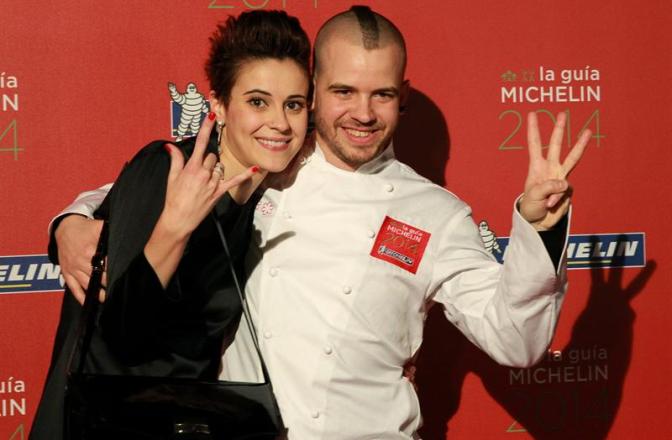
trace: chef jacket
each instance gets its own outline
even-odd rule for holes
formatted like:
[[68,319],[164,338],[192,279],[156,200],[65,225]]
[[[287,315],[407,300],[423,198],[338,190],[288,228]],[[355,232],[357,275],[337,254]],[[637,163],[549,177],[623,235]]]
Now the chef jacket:
[[[404,377],[403,366],[416,355],[422,343],[424,322],[431,305],[440,303],[447,318],[473,342],[499,363],[524,367],[535,363],[546,351],[553,335],[566,286],[565,258],[563,254],[557,271],[537,231],[514,210],[511,235],[503,266],[485,249],[468,206],[451,193],[425,179],[395,159],[392,147],[353,173],[329,165],[318,145],[313,154],[305,158],[293,184],[282,190],[268,189],[259,203],[254,218],[255,231],[248,255],[249,279],[245,291],[258,338],[290,439],[414,439],[421,422],[419,403],[413,385]],[[261,381],[261,371],[247,325],[240,325],[234,342],[223,355],[220,378],[230,380]],[[566,230],[561,238],[566,246]]]

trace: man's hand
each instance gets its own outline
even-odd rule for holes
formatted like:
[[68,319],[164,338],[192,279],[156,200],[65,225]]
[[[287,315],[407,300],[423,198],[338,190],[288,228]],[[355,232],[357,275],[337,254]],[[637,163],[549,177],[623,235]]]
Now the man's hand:
[[582,132],[578,140],[565,159],[564,163],[560,163],[560,157],[562,142],[566,121],[566,115],[563,111],[557,115],[557,120],[552,133],[546,159],[543,156],[536,112],[530,112],[528,116],[528,145],[530,162],[523,196],[520,201],[519,208],[521,215],[539,231],[551,229],[568,212],[572,190],[566,178],[579,161],[592,134],[588,129]]
[[[69,215],[60,222],[54,234],[58,249],[59,264],[65,281],[73,295],[80,304],[84,303],[85,291],[92,271],[91,261],[96,249],[102,227],[103,220],[92,220],[80,215]],[[104,273],[103,278],[103,285],[106,286],[106,277]],[[104,300],[104,292],[101,291],[100,300]]]

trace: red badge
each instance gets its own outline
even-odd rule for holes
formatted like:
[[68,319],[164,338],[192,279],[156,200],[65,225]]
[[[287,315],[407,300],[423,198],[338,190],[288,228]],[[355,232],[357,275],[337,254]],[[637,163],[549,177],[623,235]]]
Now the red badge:
[[395,265],[415,274],[422,258],[429,239],[431,234],[427,232],[393,219],[386,216],[377,236],[376,240],[370,254],[372,256]]

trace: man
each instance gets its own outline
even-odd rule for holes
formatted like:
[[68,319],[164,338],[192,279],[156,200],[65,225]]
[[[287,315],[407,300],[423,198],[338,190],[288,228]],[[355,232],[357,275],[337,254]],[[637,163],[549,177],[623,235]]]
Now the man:
[[[365,7],[355,7],[330,19],[320,30],[315,42],[314,109],[316,128],[315,152],[307,154],[290,186],[266,191],[255,217],[258,238],[250,250],[247,295],[260,344],[291,439],[415,439],[421,422],[416,392],[403,373],[403,366],[415,357],[422,341],[423,322],[432,303],[441,303],[447,317],[473,342],[502,364],[530,366],[543,355],[552,337],[566,285],[563,249],[566,239],[570,187],[565,178],[580,158],[591,133],[585,132],[562,164],[559,157],[565,118],[561,113],[552,135],[547,158],[543,158],[535,114],[528,118],[530,165],[523,195],[517,202],[505,265],[498,265],[484,247],[467,205],[394,159],[391,141],[409,85],[404,79],[406,53],[402,35],[392,23]],[[82,249],[82,237],[88,237],[88,247],[95,243],[98,225],[76,215],[66,218],[55,231],[65,278],[69,285],[86,283],[88,262],[77,265],[73,251]],[[223,356],[222,378],[247,381],[258,377],[258,368],[245,327],[241,326],[234,342]],[[87,213],[80,205],[75,212]]]

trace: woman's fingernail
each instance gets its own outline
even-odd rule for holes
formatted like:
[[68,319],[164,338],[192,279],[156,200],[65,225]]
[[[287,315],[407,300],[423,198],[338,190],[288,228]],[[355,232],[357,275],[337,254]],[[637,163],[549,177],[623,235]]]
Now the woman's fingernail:
[[208,119],[212,121],[213,120],[214,120],[216,116],[214,112],[209,112],[208,115]]
[[252,173],[257,173],[259,170],[259,166],[255,166],[257,165],[254,166],[250,168],[252,169],[250,169]]

